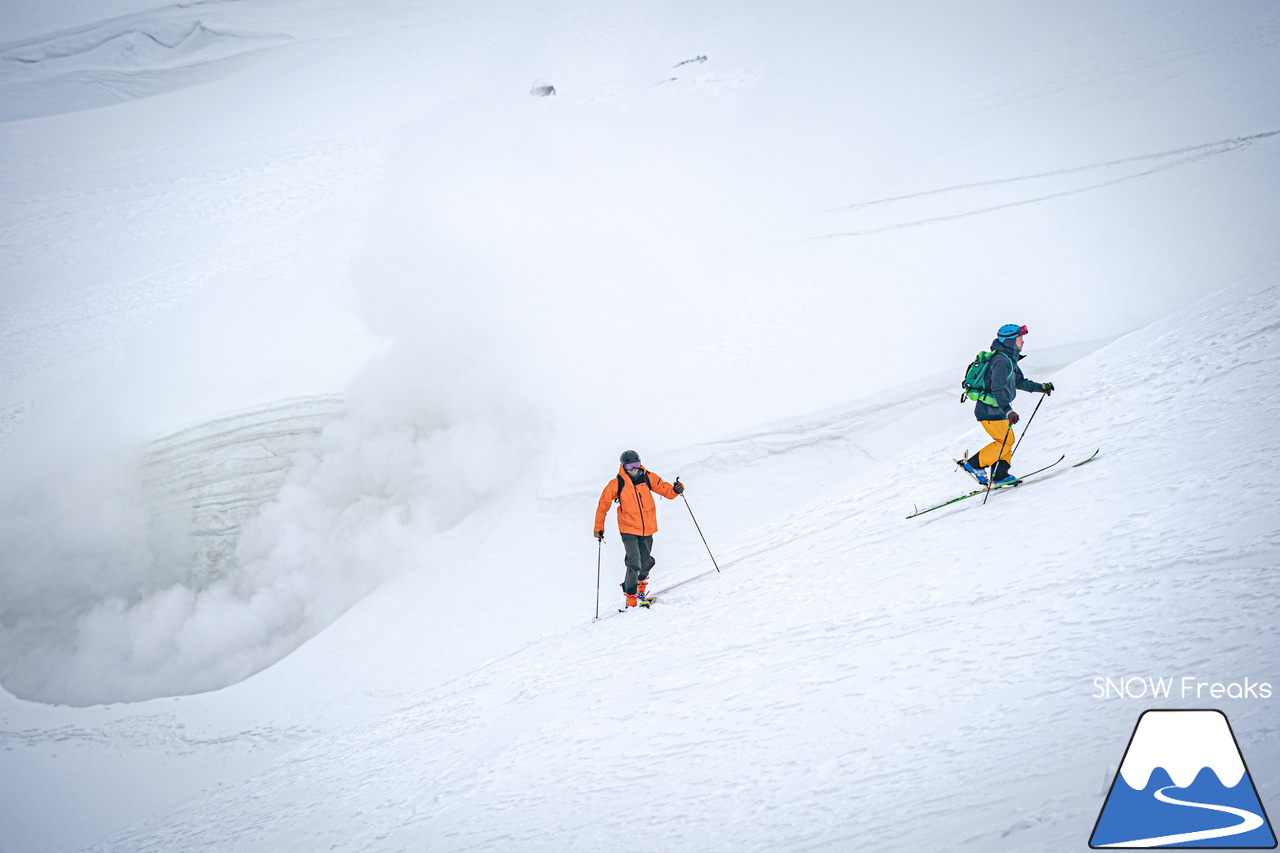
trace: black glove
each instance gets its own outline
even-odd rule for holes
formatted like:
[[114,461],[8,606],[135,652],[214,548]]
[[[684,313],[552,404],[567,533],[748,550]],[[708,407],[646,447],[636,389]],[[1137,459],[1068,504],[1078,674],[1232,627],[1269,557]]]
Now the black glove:
[[604,537],[604,530],[598,530],[593,532],[596,539],[603,541]]
[[682,494],[686,487],[679,481],[679,477],[673,485],[674,492],[678,495]]
[[1019,416],[1017,412],[1011,410],[1008,415],[1008,421],[1011,426],[1016,425],[1019,421]]
[[1042,384],[1042,391],[1046,396],[1050,396],[1054,390],[1054,386],[1052,382],[1046,382]]

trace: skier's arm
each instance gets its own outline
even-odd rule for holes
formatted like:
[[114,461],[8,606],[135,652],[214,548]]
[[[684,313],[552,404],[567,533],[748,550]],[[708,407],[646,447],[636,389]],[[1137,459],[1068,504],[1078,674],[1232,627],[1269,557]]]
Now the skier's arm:
[[611,505],[618,495],[618,488],[616,479],[606,484],[601,494],[597,507],[593,529],[593,534],[604,530],[605,520],[606,516]]
[[652,472],[649,472],[649,482],[651,491],[655,492],[669,499],[675,499],[683,490],[683,483],[681,490],[677,491],[672,484],[668,483]]
[[1036,393],[1044,392],[1045,388],[1045,384],[1029,380],[1024,377],[1019,376],[1016,383],[1019,390]]

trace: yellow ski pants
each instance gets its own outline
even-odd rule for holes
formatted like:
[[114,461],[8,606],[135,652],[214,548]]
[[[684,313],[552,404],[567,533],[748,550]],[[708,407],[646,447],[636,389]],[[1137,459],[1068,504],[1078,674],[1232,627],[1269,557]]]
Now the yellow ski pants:
[[996,421],[980,421],[981,425],[994,440],[979,451],[978,456],[980,467],[990,467],[999,459],[1003,459],[1007,462],[1011,461],[1012,452],[1016,442],[1014,433],[1007,419]]

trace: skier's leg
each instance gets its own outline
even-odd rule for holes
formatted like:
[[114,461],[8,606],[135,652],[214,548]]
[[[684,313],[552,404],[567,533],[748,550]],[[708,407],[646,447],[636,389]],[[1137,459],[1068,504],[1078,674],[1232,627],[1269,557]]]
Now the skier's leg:
[[995,464],[998,460],[1003,459],[1007,463],[1011,460],[1012,452],[1015,442],[1015,437],[1007,419],[996,421],[980,421],[983,428],[994,440],[981,449],[977,456],[979,463],[978,467],[987,468]]
[[637,583],[642,564],[641,541],[646,538],[633,534],[622,533],[621,537],[625,551],[624,560],[626,571],[622,586],[625,595],[635,595],[637,590]]
[[639,555],[639,562],[640,568],[637,574],[637,594],[642,597],[647,596],[649,573],[655,562],[651,555],[652,545],[652,536],[637,537],[637,548]]
[[653,536],[649,536],[639,537],[637,544],[639,549],[641,562],[638,577],[641,579],[647,579],[651,570],[657,561],[652,555]]

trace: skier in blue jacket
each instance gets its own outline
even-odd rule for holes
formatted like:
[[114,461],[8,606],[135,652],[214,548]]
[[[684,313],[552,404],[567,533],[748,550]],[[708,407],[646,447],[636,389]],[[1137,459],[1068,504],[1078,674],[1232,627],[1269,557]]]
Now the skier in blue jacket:
[[1016,443],[1012,427],[1018,423],[1019,417],[1012,404],[1018,390],[1051,394],[1054,389],[1053,382],[1039,383],[1025,378],[1017,363],[1024,357],[1021,352],[1028,329],[1024,324],[1006,324],[998,330],[997,337],[992,343],[993,354],[988,367],[988,390],[994,404],[978,400],[975,407],[975,417],[993,440],[976,454],[960,464],[984,486],[989,481],[982,469],[991,468],[992,485],[1001,486],[1017,484],[1018,480],[1010,471],[1012,451]]

